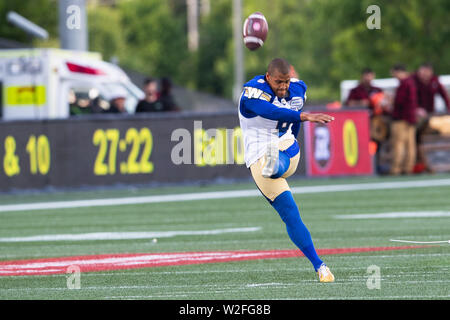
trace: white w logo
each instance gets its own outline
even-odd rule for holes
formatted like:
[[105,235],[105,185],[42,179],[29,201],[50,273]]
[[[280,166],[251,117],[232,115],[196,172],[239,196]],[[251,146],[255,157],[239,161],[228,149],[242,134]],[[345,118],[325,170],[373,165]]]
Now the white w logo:
[[259,99],[261,95],[263,92],[262,90],[255,88],[251,87],[247,87],[244,95],[248,97],[249,99],[254,98]]

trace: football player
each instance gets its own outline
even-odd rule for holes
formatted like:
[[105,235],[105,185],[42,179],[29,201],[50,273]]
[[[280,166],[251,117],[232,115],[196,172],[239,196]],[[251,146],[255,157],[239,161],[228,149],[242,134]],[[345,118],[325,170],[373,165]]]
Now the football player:
[[334,120],[332,116],[321,113],[307,113],[302,111],[305,100],[307,87],[304,82],[290,76],[291,65],[284,59],[277,58],[272,60],[268,66],[266,74],[257,76],[245,84],[239,102],[239,117],[244,139],[245,161],[259,190],[278,213],[286,226],[289,237],[310,261],[318,275],[320,282],[334,282],[334,276],[329,269],[318,256],[313,244],[310,233],[304,224],[287,182],[286,178],[292,175],[296,170],[300,156],[300,150],[296,137],[300,129],[301,122],[308,121],[323,123],[327,123]]

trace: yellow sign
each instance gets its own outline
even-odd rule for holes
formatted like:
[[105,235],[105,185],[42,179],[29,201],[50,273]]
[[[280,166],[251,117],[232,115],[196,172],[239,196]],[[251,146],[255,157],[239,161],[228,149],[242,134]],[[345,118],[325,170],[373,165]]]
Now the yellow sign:
[[[121,174],[139,174],[152,173],[154,170],[154,166],[150,159],[153,148],[153,136],[150,130],[144,127],[138,131],[136,128],[129,128],[126,132],[124,139],[120,139],[120,133],[119,129],[112,128],[108,129],[98,129],[94,132],[92,141],[95,146],[99,146],[99,148],[94,165],[94,174],[99,176],[116,174],[116,168],[119,167]],[[118,152],[128,152],[128,160],[118,163]]]
[[12,106],[30,105],[41,106],[46,103],[46,90],[45,86],[40,85],[36,86],[14,86],[6,87],[6,104]]
[[353,120],[349,119],[344,122],[343,128],[343,138],[344,152],[345,160],[348,166],[353,167],[357,164],[358,158],[358,136],[356,126]]

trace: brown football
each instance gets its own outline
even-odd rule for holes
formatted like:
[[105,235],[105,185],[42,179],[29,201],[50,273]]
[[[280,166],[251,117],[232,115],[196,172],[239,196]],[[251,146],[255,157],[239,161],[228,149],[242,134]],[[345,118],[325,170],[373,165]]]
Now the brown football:
[[243,38],[245,46],[252,51],[257,49],[261,47],[266,39],[268,31],[268,24],[266,19],[262,13],[258,12],[253,12],[245,21],[243,27]]

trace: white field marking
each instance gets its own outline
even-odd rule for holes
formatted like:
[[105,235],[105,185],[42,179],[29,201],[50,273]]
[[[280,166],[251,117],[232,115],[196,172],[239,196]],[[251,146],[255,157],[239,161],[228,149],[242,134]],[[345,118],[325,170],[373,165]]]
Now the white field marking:
[[[216,288],[231,289],[231,290],[238,289],[242,290],[246,289],[246,285],[238,284],[221,284],[197,284],[175,285],[170,285],[166,284],[162,285],[152,285],[130,286],[89,286],[83,287],[83,290],[114,290],[118,289],[120,290],[127,289],[131,290],[136,289],[164,289],[165,292],[169,288],[193,288],[191,289],[197,288],[197,290],[188,292],[199,292],[199,290],[206,290],[204,289],[213,290]],[[38,287],[34,288],[26,287],[20,288],[0,288],[0,292],[3,291],[27,291],[31,290],[46,291],[64,291],[68,288],[60,287]],[[287,283],[285,284],[279,284],[285,286],[295,286],[297,283]],[[306,281],[312,281],[317,282],[317,280],[303,280]]]
[[[450,295],[410,295],[384,296],[386,295],[376,296],[368,295],[366,296],[329,296],[305,297],[301,296],[278,298],[272,298],[272,300],[299,300],[297,299],[306,300],[335,300],[339,299],[344,300],[354,299],[363,300],[391,299],[420,298],[449,298]],[[143,295],[137,296],[122,295],[118,296],[111,296],[101,298],[103,299],[140,299],[138,298],[146,299],[154,297],[163,297],[163,295]],[[193,292],[183,292],[165,295],[166,297],[170,297],[185,296],[195,294],[199,294],[199,292],[195,291]],[[231,294],[237,290],[214,290],[206,292],[208,294],[222,293]],[[314,283],[310,283],[315,286],[317,285],[317,281],[314,281]],[[337,285],[338,283],[334,283],[332,285]],[[346,284],[344,283],[340,283],[338,284]],[[269,288],[263,288],[266,289],[271,289]]]
[[[415,257],[413,258],[424,257],[441,257],[450,256],[450,253],[435,253],[433,254],[403,254],[383,255],[349,255],[345,256],[345,259],[351,260],[352,259],[358,259],[377,258],[408,258]],[[331,260],[334,257],[338,257],[337,255],[333,256],[334,255],[327,256],[327,260]]]
[[[281,288],[296,287],[299,285],[315,285],[318,283],[317,279],[305,279],[303,280],[292,283],[284,283],[267,285],[265,284],[247,284],[243,285],[239,284],[227,285],[223,284],[207,285],[176,285],[132,286],[99,286],[83,287],[83,290],[90,290],[94,291],[101,290],[123,290],[162,289],[163,289],[166,294],[168,289],[185,288],[191,288],[195,290],[186,291],[174,291],[174,293],[201,293],[208,289],[207,294],[216,288],[220,288],[224,290],[246,290],[253,287],[257,287],[261,289],[272,289]],[[26,287],[28,288],[0,288],[0,292],[23,291],[67,291],[67,288],[61,287],[40,287],[32,288]],[[423,280],[402,280],[402,284],[440,283],[448,283],[450,280],[433,280],[425,279]],[[367,275],[365,278],[357,279],[340,279],[332,285],[345,285],[363,282],[367,279]],[[398,284],[398,280],[390,280],[382,279],[384,284]],[[197,290],[193,288],[197,286]]]
[[446,243],[450,244],[450,240],[436,241],[420,241],[402,240],[390,239],[390,241],[395,242],[409,243],[420,244],[433,244]]
[[[83,277],[112,277],[117,275],[134,277],[137,276],[151,276],[165,274],[175,275],[192,274],[226,273],[251,273],[255,272],[262,273],[271,273],[279,271],[279,269],[270,269],[268,270],[254,270],[250,271],[238,270],[226,270],[204,271],[190,271],[182,272],[184,271],[164,272],[147,273],[141,272],[132,273],[120,272],[121,273],[115,272],[107,273],[91,272],[83,273]],[[427,275],[439,274],[442,275],[444,271],[448,271],[448,269],[443,268],[438,271],[398,271],[396,275],[385,275],[386,278],[401,278],[406,276]],[[333,271],[343,271],[347,270],[360,271],[362,275],[350,276],[349,280],[356,279],[367,279],[366,273],[366,268],[350,267],[338,267],[340,268],[333,267]],[[23,275],[17,276],[13,275],[8,277],[13,278],[18,278],[22,279],[28,277],[36,278],[37,277],[66,277],[66,274],[53,274],[51,275]],[[283,271],[288,272],[294,271],[295,272],[311,272],[311,268],[283,268]],[[410,267],[388,267],[384,266],[382,270],[393,269],[397,270],[402,269],[410,269]],[[435,268],[440,268],[440,266],[436,266]]]
[[[208,192],[162,195],[133,197],[102,199],[82,200],[49,202],[43,202],[23,204],[0,205],[0,212],[23,211],[57,209],[104,206],[128,205],[185,201],[204,200],[255,197],[261,197],[259,190],[236,190],[234,191],[224,191]],[[393,182],[360,183],[354,184],[327,185],[291,188],[292,193],[297,194],[302,194],[349,191],[378,190],[411,188],[450,186],[450,179],[437,179],[435,180],[420,180]]]
[[251,287],[258,287],[275,286],[282,286],[284,287],[290,285],[294,285],[296,284],[279,283],[253,283],[251,284],[247,284],[244,286],[248,288]]
[[147,254],[135,256],[117,257],[94,257],[90,259],[85,259],[81,257],[77,260],[68,258],[55,261],[28,261],[21,264],[14,263],[10,264],[5,263],[0,265],[0,274],[5,276],[16,275],[21,273],[30,274],[38,274],[50,269],[52,273],[63,270],[71,265],[77,265],[81,267],[90,267],[102,265],[113,265],[117,267],[142,266],[144,267],[150,264],[157,265],[162,263],[175,264],[188,261],[225,261],[244,258],[260,257],[261,253],[257,252],[203,252],[201,253],[173,253]]
[[[43,268],[52,268],[65,267],[69,265],[105,264],[111,264],[130,265],[148,262],[152,260],[164,259],[170,262],[175,261],[180,258],[185,258],[185,254],[170,255],[160,254],[154,254],[152,255],[145,255],[137,257],[106,258],[102,258],[85,260],[75,260],[65,261],[65,260],[49,262],[31,262],[27,264],[18,266],[13,265],[9,266],[3,266],[3,273],[8,272],[14,273],[14,269],[20,266],[21,271],[32,272],[31,268],[35,268],[37,272]],[[409,254],[389,255],[351,256],[347,256],[346,259],[357,259],[378,258],[376,259],[385,258],[397,258],[414,256],[415,258],[422,257],[441,257],[450,256],[450,253],[437,253],[435,254]],[[215,257],[213,258],[219,259],[230,256],[213,253],[209,255]],[[243,255],[233,255],[238,257]]]
[[[129,286],[93,286],[83,287],[84,290],[113,290],[120,289],[118,290],[129,289],[165,289],[165,291],[170,288],[174,289],[179,288],[179,289],[188,288],[195,289],[190,291],[176,291],[176,293],[197,293],[201,290],[218,290],[214,288],[221,288],[227,290],[245,290],[252,287],[259,287],[263,289],[271,289],[268,287],[277,288],[286,288],[290,286],[297,286],[300,284],[317,284],[317,279],[303,279],[295,282],[283,283],[258,283],[242,284],[238,283],[232,284],[198,284],[176,285],[167,284],[163,285],[151,285]],[[28,291],[32,290],[43,291],[66,291],[66,288],[58,287],[38,287],[36,288],[0,288],[0,291]],[[402,280],[402,283],[410,284],[431,283],[445,283],[450,282],[450,280],[435,280],[425,279],[423,280]],[[364,276],[359,278],[341,279],[335,283],[341,285],[357,283],[365,280],[368,276]],[[388,275],[382,279],[383,283],[392,284],[397,284],[399,280],[387,280],[387,278],[401,278],[402,276],[395,277]],[[423,275],[427,273],[420,273]]]
[[[293,283],[289,283],[267,286],[264,284],[253,286],[250,284],[243,285],[239,284],[227,285],[222,284],[208,285],[179,285],[173,286],[169,285],[151,286],[101,286],[83,287],[83,290],[90,290],[94,291],[103,290],[121,290],[125,289],[130,290],[155,289],[159,288],[163,289],[166,294],[168,289],[198,287],[198,290],[182,291],[174,291],[174,294],[193,294],[219,292],[228,292],[241,290],[243,291],[253,287],[257,287],[260,289],[284,289],[290,287],[296,287],[299,285],[317,285],[318,281],[315,279],[306,279]],[[31,291],[67,291],[67,288],[59,287],[38,287],[36,288],[0,288],[0,292]],[[424,280],[423,281],[417,280],[402,280],[402,284],[444,283],[448,283],[450,280]],[[346,279],[338,279],[340,280],[331,284],[335,286],[342,285],[346,285],[364,282],[367,277],[366,278],[350,280]],[[399,284],[398,280],[389,281],[383,278],[383,284]],[[214,289],[219,287],[223,290]]]
[[[278,272],[280,269],[259,269],[245,270],[239,269],[235,270],[225,269],[221,269],[217,270],[209,270],[187,271],[161,271],[139,272],[118,272],[113,270],[109,273],[91,272],[83,273],[83,277],[100,277],[127,276],[133,277],[136,276],[152,276],[165,274],[170,275],[198,274],[219,273],[269,273]],[[426,268],[432,268],[439,269],[439,271],[397,271],[401,269],[412,269],[408,266],[404,267],[400,266],[391,267],[387,266],[382,267],[383,270],[392,269],[396,269],[398,274],[394,277],[402,277],[402,274],[409,275],[442,274],[443,271],[448,271],[448,269],[438,265],[439,266],[429,266]],[[37,277],[66,277],[66,274],[50,274],[48,275],[30,275],[10,276],[11,278],[16,277],[22,279],[28,277],[36,278]],[[365,275],[367,268],[357,267],[338,267],[334,266],[332,270],[337,271],[351,270],[360,271]],[[283,268],[283,271],[288,272],[292,271],[301,272],[311,272],[311,267],[304,268],[300,267],[298,268]],[[361,276],[350,276],[350,278],[354,277],[356,278]],[[392,277],[394,276],[388,275],[385,277]]]
[[166,238],[184,235],[214,235],[227,233],[244,232],[252,232],[259,231],[261,227],[249,227],[247,228],[233,228],[209,230],[187,231],[172,231],[150,232],[98,232],[94,233],[72,234],[37,235],[36,236],[18,237],[12,237],[0,238],[0,242],[28,242],[51,241],[79,241],[102,240],[119,240],[142,239]]
[[450,217],[450,211],[420,211],[416,212],[387,212],[383,213],[365,214],[359,214],[337,215],[333,216],[337,219],[373,219],[396,218],[419,218],[426,217],[424,218],[437,217]]
[[[271,244],[278,243],[286,243],[287,240],[283,239],[276,239],[273,238],[269,239],[250,239],[244,240],[248,243],[253,243],[255,242],[259,244],[267,242]],[[216,240],[208,241],[208,244],[231,244],[242,243],[242,240]],[[7,254],[1,255],[0,253],[0,259],[8,260],[17,259],[17,258],[22,259],[24,255],[22,254]],[[175,247],[175,248],[179,247],[179,244],[185,242],[185,240],[175,241],[175,240],[168,243],[164,243],[167,248]],[[379,237],[373,237],[375,236],[367,237],[361,237],[361,236],[357,238],[364,242],[365,239],[370,240],[379,240]],[[41,259],[42,255],[38,253],[36,254],[26,254],[27,258],[37,257]],[[428,235],[423,237],[431,239],[436,238],[441,238],[441,236],[432,235]],[[46,258],[55,258],[60,257],[60,255],[50,255]],[[104,246],[116,246],[116,244],[112,243],[110,244],[104,244]],[[325,239],[323,238],[317,238],[316,236],[315,241],[320,241]],[[417,235],[404,235],[404,237],[414,237]],[[64,244],[54,244],[54,246],[61,246]],[[45,244],[46,247],[50,244]]]

